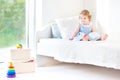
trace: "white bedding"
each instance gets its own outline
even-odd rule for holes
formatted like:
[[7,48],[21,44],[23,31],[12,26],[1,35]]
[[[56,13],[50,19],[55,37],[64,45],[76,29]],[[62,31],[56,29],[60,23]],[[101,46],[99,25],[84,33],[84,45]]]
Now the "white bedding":
[[54,57],[56,60],[64,62],[76,63],[91,64],[95,65],[108,67],[118,69],[120,69],[120,46],[118,42],[114,42],[113,44],[113,42],[97,41],[73,41],[58,39],[42,39],[41,38],[40,43],[37,44],[37,54],[43,55],[46,56]]

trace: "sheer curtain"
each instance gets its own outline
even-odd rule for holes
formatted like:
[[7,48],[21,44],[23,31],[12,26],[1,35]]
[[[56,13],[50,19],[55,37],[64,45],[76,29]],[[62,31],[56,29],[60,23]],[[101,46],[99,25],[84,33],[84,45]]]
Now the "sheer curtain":
[[100,25],[103,26],[104,29],[107,33],[107,28],[109,25],[109,0],[97,0],[96,3],[96,17],[97,23],[98,21]]

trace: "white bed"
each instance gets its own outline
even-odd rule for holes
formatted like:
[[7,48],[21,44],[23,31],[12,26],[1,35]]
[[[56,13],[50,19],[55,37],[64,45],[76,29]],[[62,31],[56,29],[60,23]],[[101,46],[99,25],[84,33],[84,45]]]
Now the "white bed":
[[[106,41],[72,41],[68,40],[73,33],[74,30],[77,24],[79,23],[78,16],[74,16],[76,17],[72,17],[61,19],[57,19],[49,24],[43,27],[45,28],[40,31],[39,30],[36,34],[37,42],[37,54],[40,55],[51,57],[52,57],[57,60],[61,62],[78,63],[86,64],[90,64],[94,65],[107,67],[109,68],[120,69],[120,47],[119,42],[120,44],[120,39],[114,38],[112,37],[115,37],[108,34],[109,36]],[[101,26],[99,22],[97,22],[95,29],[95,31],[99,33],[102,36],[107,33],[106,32],[102,26]],[[118,42],[115,42],[116,41]]]
[[120,69],[120,44],[119,46],[118,42],[114,42],[113,44],[113,42],[101,41],[72,41],[60,39],[51,39],[47,38],[49,39],[40,39],[40,43],[37,44],[37,52],[40,56],[41,55],[52,57],[57,60],[63,62],[76,63],[89,64],[101,66],[107,67],[109,68]]

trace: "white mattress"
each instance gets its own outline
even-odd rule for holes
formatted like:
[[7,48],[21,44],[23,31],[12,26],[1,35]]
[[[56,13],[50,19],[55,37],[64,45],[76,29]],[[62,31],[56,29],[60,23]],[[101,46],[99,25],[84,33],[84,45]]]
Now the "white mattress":
[[37,54],[38,54],[46,56],[54,57],[56,60],[64,62],[76,63],[91,64],[95,65],[108,67],[118,69],[120,69],[120,46],[118,42],[113,42],[97,41],[73,41],[58,39],[42,39],[41,38],[40,43],[37,44]]

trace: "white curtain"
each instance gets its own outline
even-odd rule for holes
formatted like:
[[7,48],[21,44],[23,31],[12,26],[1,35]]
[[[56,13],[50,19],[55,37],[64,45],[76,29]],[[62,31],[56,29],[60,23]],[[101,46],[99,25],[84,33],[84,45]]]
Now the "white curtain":
[[109,0],[97,0],[96,3],[96,19],[99,24],[103,27],[106,32],[107,32],[107,28],[109,25]]

